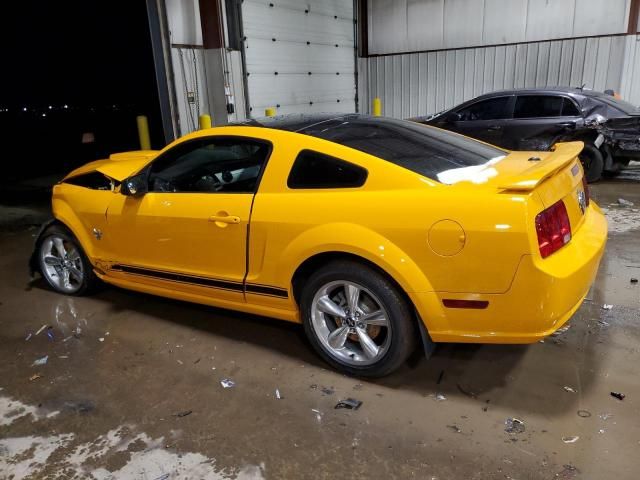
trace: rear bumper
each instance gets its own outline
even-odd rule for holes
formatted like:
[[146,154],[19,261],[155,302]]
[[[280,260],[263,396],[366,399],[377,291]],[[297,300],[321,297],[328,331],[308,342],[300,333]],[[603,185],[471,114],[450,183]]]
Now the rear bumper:
[[[585,215],[585,221],[570,243],[546,259],[542,259],[537,255],[526,255],[522,257],[510,289],[505,294],[457,294],[438,292],[411,295],[427,327],[432,339],[437,342],[512,343],[533,343],[551,334],[568,321],[582,303],[595,279],[607,240],[607,221],[598,206],[592,203]],[[480,310],[446,308],[441,304],[444,298],[489,301],[487,308]]]

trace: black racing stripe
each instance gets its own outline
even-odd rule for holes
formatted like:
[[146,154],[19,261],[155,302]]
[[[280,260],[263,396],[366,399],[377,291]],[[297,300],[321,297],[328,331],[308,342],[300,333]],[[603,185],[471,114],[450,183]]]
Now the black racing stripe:
[[250,284],[246,284],[246,292],[251,293],[273,296],[281,298],[288,298],[288,291],[285,289],[270,286],[262,285]]
[[238,291],[243,291],[243,287],[241,283],[227,281],[216,279],[200,277],[176,273],[152,270],[138,267],[123,265],[113,265],[112,268],[114,270],[132,274],[140,275],[168,280],[205,286],[222,289]]
[[[183,283],[193,284],[215,288],[243,292],[243,287],[242,283],[209,278],[155,270],[139,267],[117,264],[111,266],[112,270],[131,274],[144,276]],[[288,298],[288,290],[266,285],[250,284],[246,284],[246,292],[262,295],[273,296],[280,298]]]

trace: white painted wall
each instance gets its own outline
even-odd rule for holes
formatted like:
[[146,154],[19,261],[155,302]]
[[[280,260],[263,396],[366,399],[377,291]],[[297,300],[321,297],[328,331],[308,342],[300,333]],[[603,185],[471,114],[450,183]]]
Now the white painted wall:
[[588,36],[620,34],[627,31],[630,0],[368,0],[369,54],[384,54],[481,46]]

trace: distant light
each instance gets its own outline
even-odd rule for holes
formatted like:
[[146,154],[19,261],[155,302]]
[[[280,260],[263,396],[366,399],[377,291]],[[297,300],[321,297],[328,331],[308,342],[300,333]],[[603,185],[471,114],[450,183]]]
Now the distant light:
[[42,113],[42,117],[46,117],[46,113]]
[[23,107],[22,111],[23,110],[25,113],[27,111],[27,107]]
[[50,104],[48,107],[49,111],[50,110],[53,108]]
[[68,109],[68,105],[66,103],[63,107],[64,109]]

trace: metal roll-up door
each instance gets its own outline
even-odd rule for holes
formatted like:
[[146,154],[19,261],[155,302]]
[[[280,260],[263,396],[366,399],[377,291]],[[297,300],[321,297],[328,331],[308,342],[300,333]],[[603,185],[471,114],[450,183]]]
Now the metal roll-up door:
[[303,2],[292,0],[272,1],[245,0],[242,4],[242,17],[249,107],[251,116],[263,116],[266,108],[277,107],[277,114],[320,112],[354,112],[356,107],[355,54],[353,0],[319,0]]

